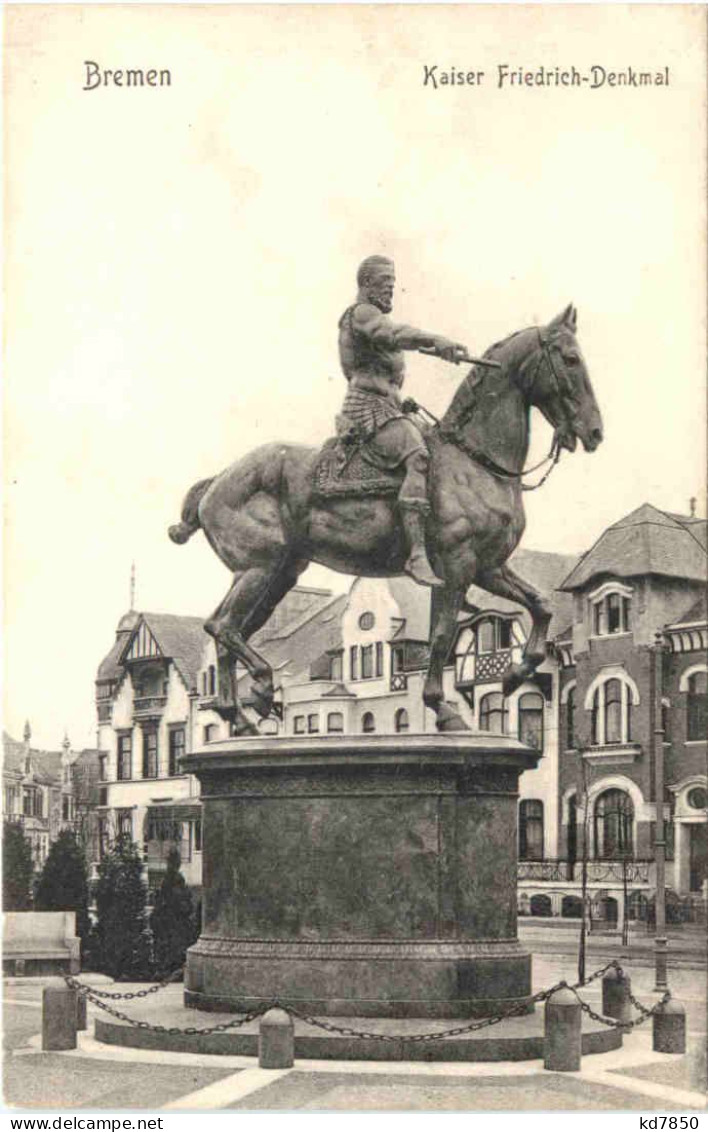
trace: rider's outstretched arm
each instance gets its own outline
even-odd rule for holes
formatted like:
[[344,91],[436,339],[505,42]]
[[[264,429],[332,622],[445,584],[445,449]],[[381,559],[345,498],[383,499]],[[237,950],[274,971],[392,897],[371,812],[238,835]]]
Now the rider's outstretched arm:
[[412,326],[393,322],[389,317],[372,304],[359,303],[353,313],[353,324],[358,331],[368,337],[372,342],[389,347],[393,350],[418,350],[422,348],[437,351],[440,355],[457,350],[464,351],[464,347],[442,336],[421,330]]

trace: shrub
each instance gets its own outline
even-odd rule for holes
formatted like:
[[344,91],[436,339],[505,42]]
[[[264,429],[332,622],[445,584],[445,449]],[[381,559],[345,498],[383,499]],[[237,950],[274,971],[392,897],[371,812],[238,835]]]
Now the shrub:
[[153,939],[155,969],[161,975],[165,975],[183,965],[187,948],[196,941],[199,933],[192,896],[180,871],[180,858],[178,850],[173,847],[168,856],[167,869],[160,888],[156,892],[153,911],[150,922]]
[[31,889],[33,873],[33,865],[31,845],[25,836],[22,826],[18,823],[5,821],[3,828],[3,855],[2,864],[3,908],[5,912],[30,910],[32,903]]
[[88,882],[86,862],[83,850],[73,832],[64,829],[59,835],[51,847],[35,889],[34,906],[37,911],[74,911],[76,915],[76,928],[84,946],[89,934],[90,924],[88,909]]
[[117,979],[143,979],[150,976],[150,944],[146,918],[146,888],[142,878],[142,864],[138,846],[125,836],[121,836],[101,861],[96,889],[97,921],[96,925],[97,961],[100,969]]

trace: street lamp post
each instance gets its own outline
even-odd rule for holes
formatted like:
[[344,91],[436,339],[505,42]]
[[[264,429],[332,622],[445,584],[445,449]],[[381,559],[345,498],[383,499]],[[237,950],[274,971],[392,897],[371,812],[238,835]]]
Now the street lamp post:
[[664,812],[664,731],[662,713],[663,664],[663,634],[657,630],[653,648],[654,674],[654,700],[653,707],[654,723],[653,736],[656,808],[654,845],[656,877],[655,918],[655,991],[664,991],[668,989],[667,974],[667,948],[665,902],[665,852],[666,846]]

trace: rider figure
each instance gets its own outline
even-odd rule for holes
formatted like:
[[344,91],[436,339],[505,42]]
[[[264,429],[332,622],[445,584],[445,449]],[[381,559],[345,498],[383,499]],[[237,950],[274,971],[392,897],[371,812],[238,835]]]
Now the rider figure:
[[394,263],[389,259],[375,254],[364,260],[357,272],[358,293],[356,301],[343,314],[339,323],[339,349],[341,366],[349,386],[337,424],[340,434],[352,428],[367,442],[369,452],[381,467],[393,469],[404,463],[406,474],[397,497],[409,554],[403,570],[421,585],[435,586],[443,584],[432,570],[425,547],[425,527],[430,508],[427,493],[429,454],[422,432],[403,411],[417,408],[414,402],[402,402],[400,395],[405,369],[403,351],[422,349],[453,362],[466,355],[465,347],[447,338],[390,320],[395,277]]

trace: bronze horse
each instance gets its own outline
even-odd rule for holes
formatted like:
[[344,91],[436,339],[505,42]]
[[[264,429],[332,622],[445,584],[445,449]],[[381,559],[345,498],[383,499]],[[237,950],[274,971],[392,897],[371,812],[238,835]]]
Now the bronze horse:
[[[428,527],[429,557],[444,586],[433,592],[430,662],[424,688],[424,701],[436,714],[439,731],[468,729],[459,714],[443,700],[442,678],[460,612],[471,584],[521,604],[531,613],[532,629],[520,663],[509,668],[503,680],[506,695],[531,676],[546,656],[546,635],[552,612],[542,595],[506,565],[525,528],[521,479],[528,450],[530,406],[538,407],[554,429],[554,454],[574,450],[579,437],[587,451],[593,451],[603,439],[601,417],[575,335],[577,314],[571,305],[546,326],[523,329],[491,347],[484,357],[501,363],[501,369],[472,368],[462,380],[442,421],[427,434],[432,459],[429,486],[432,509]],[[259,447],[216,476],[193,486],[185,498],[181,522],[169,529],[172,540],[181,544],[201,527],[214,551],[235,575],[229,592],[204,627],[218,645],[218,712],[233,721],[235,734],[256,732],[237,700],[235,670],[239,661],[251,675],[253,703],[263,719],[271,713],[273,702],[272,669],[247,641],[265,622],[311,561],[360,577],[400,575],[406,552],[394,503],[389,496],[322,500],[312,494],[312,471],[319,451],[311,447],[274,443]]]

